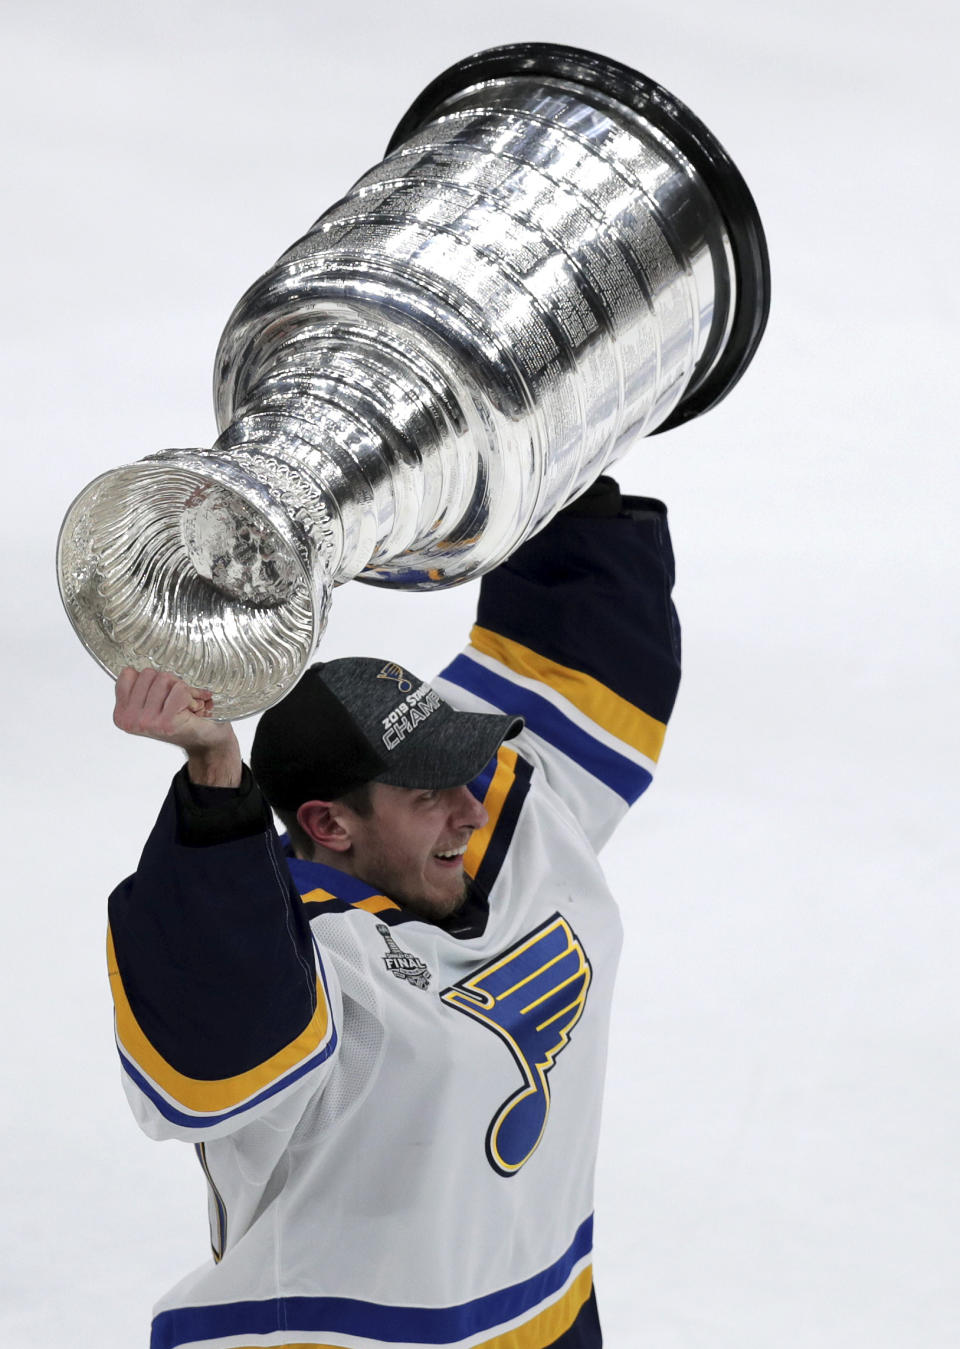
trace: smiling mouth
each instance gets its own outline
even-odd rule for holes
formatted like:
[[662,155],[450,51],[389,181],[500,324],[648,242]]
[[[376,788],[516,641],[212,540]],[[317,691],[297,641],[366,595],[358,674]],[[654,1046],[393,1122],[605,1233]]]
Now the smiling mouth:
[[461,848],[453,850],[449,850],[433,854],[433,860],[444,866],[450,867],[454,867],[462,863],[463,856],[466,850],[466,843]]

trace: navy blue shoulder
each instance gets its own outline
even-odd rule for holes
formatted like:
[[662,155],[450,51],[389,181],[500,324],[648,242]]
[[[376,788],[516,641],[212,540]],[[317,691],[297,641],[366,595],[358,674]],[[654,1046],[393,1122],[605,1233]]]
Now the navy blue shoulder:
[[670,596],[674,582],[674,561],[665,507],[650,498],[625,498],[620,515],[610,518],[589,518],[563,513],[482,580],[477,619],[478,627],[514,642],[563,667],[581,672],[663,724],[668,721],[678,690],[680,666],[680,628]]

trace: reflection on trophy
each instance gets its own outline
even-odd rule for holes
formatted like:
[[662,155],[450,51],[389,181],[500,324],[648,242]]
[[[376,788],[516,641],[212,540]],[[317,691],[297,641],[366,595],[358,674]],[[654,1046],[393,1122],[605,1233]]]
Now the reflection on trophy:
[[523,44],[481,52],[446,71],[414,102],[378,163],[247,291],[227,323],[216,358],[215,390],[219,437],[212,449],[166,450],[95,479],[72,504],[60,533],[59,566],[63,602],[82,641],[107,670],[152,664],[214,691],[219,716],[240,717],[268,706],[295,684],[322,636],[333,586],[352,578],[412,590],[457,584],[497,566],[640,437],[690,419],[723,398],[751,361],[767,320],[769,277],[764,235],[752,198],[734,165],[706,127],[665,89],[615,61],[559,45]]

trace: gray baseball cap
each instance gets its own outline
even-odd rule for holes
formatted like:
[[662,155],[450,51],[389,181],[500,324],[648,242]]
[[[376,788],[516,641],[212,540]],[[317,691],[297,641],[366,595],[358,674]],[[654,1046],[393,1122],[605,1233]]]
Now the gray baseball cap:
[[271,806],[294,811],[307,799],[332,800],[372,780],[405,788],[438,789],[464,785],[481,772],[504,740],[513,737],[524,727],[522,717],[457,711],[429,684],[397,664],[368,657],[350,657],[310,666],[292,692],[262,715],[255,734],[250,766]]

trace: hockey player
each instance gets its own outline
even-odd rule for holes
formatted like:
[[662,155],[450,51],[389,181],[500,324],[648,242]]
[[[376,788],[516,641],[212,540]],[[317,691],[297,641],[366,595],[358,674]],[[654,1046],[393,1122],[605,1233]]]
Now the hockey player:
[[[110,969],[124,1084],[135,1115],[150,1136],[191,1141],[208,1180],[213,1260],[167,1293],[155,1310],[151,1349],[183,1347],[442,1345],[457,1349],[595,1349],[601,1342],[592,1271],[592,1195],[611,994],[620,941],[619,914],[596,859],[600,847],[651,778],[679,680],[679,632],[670,598],[673,565],[664,507],[603,480],[483,581],[471,645],[430,686],[393,663],[357,657],[314,667],[286,699],[261,717],[248,770],[229,724],[210,720],[210,696],[158,671],[125,671],[117,681],[117,725],[187,750],[136,873],[110,899]],[[289,842],[277,839],[268,802],[288,826]]]

